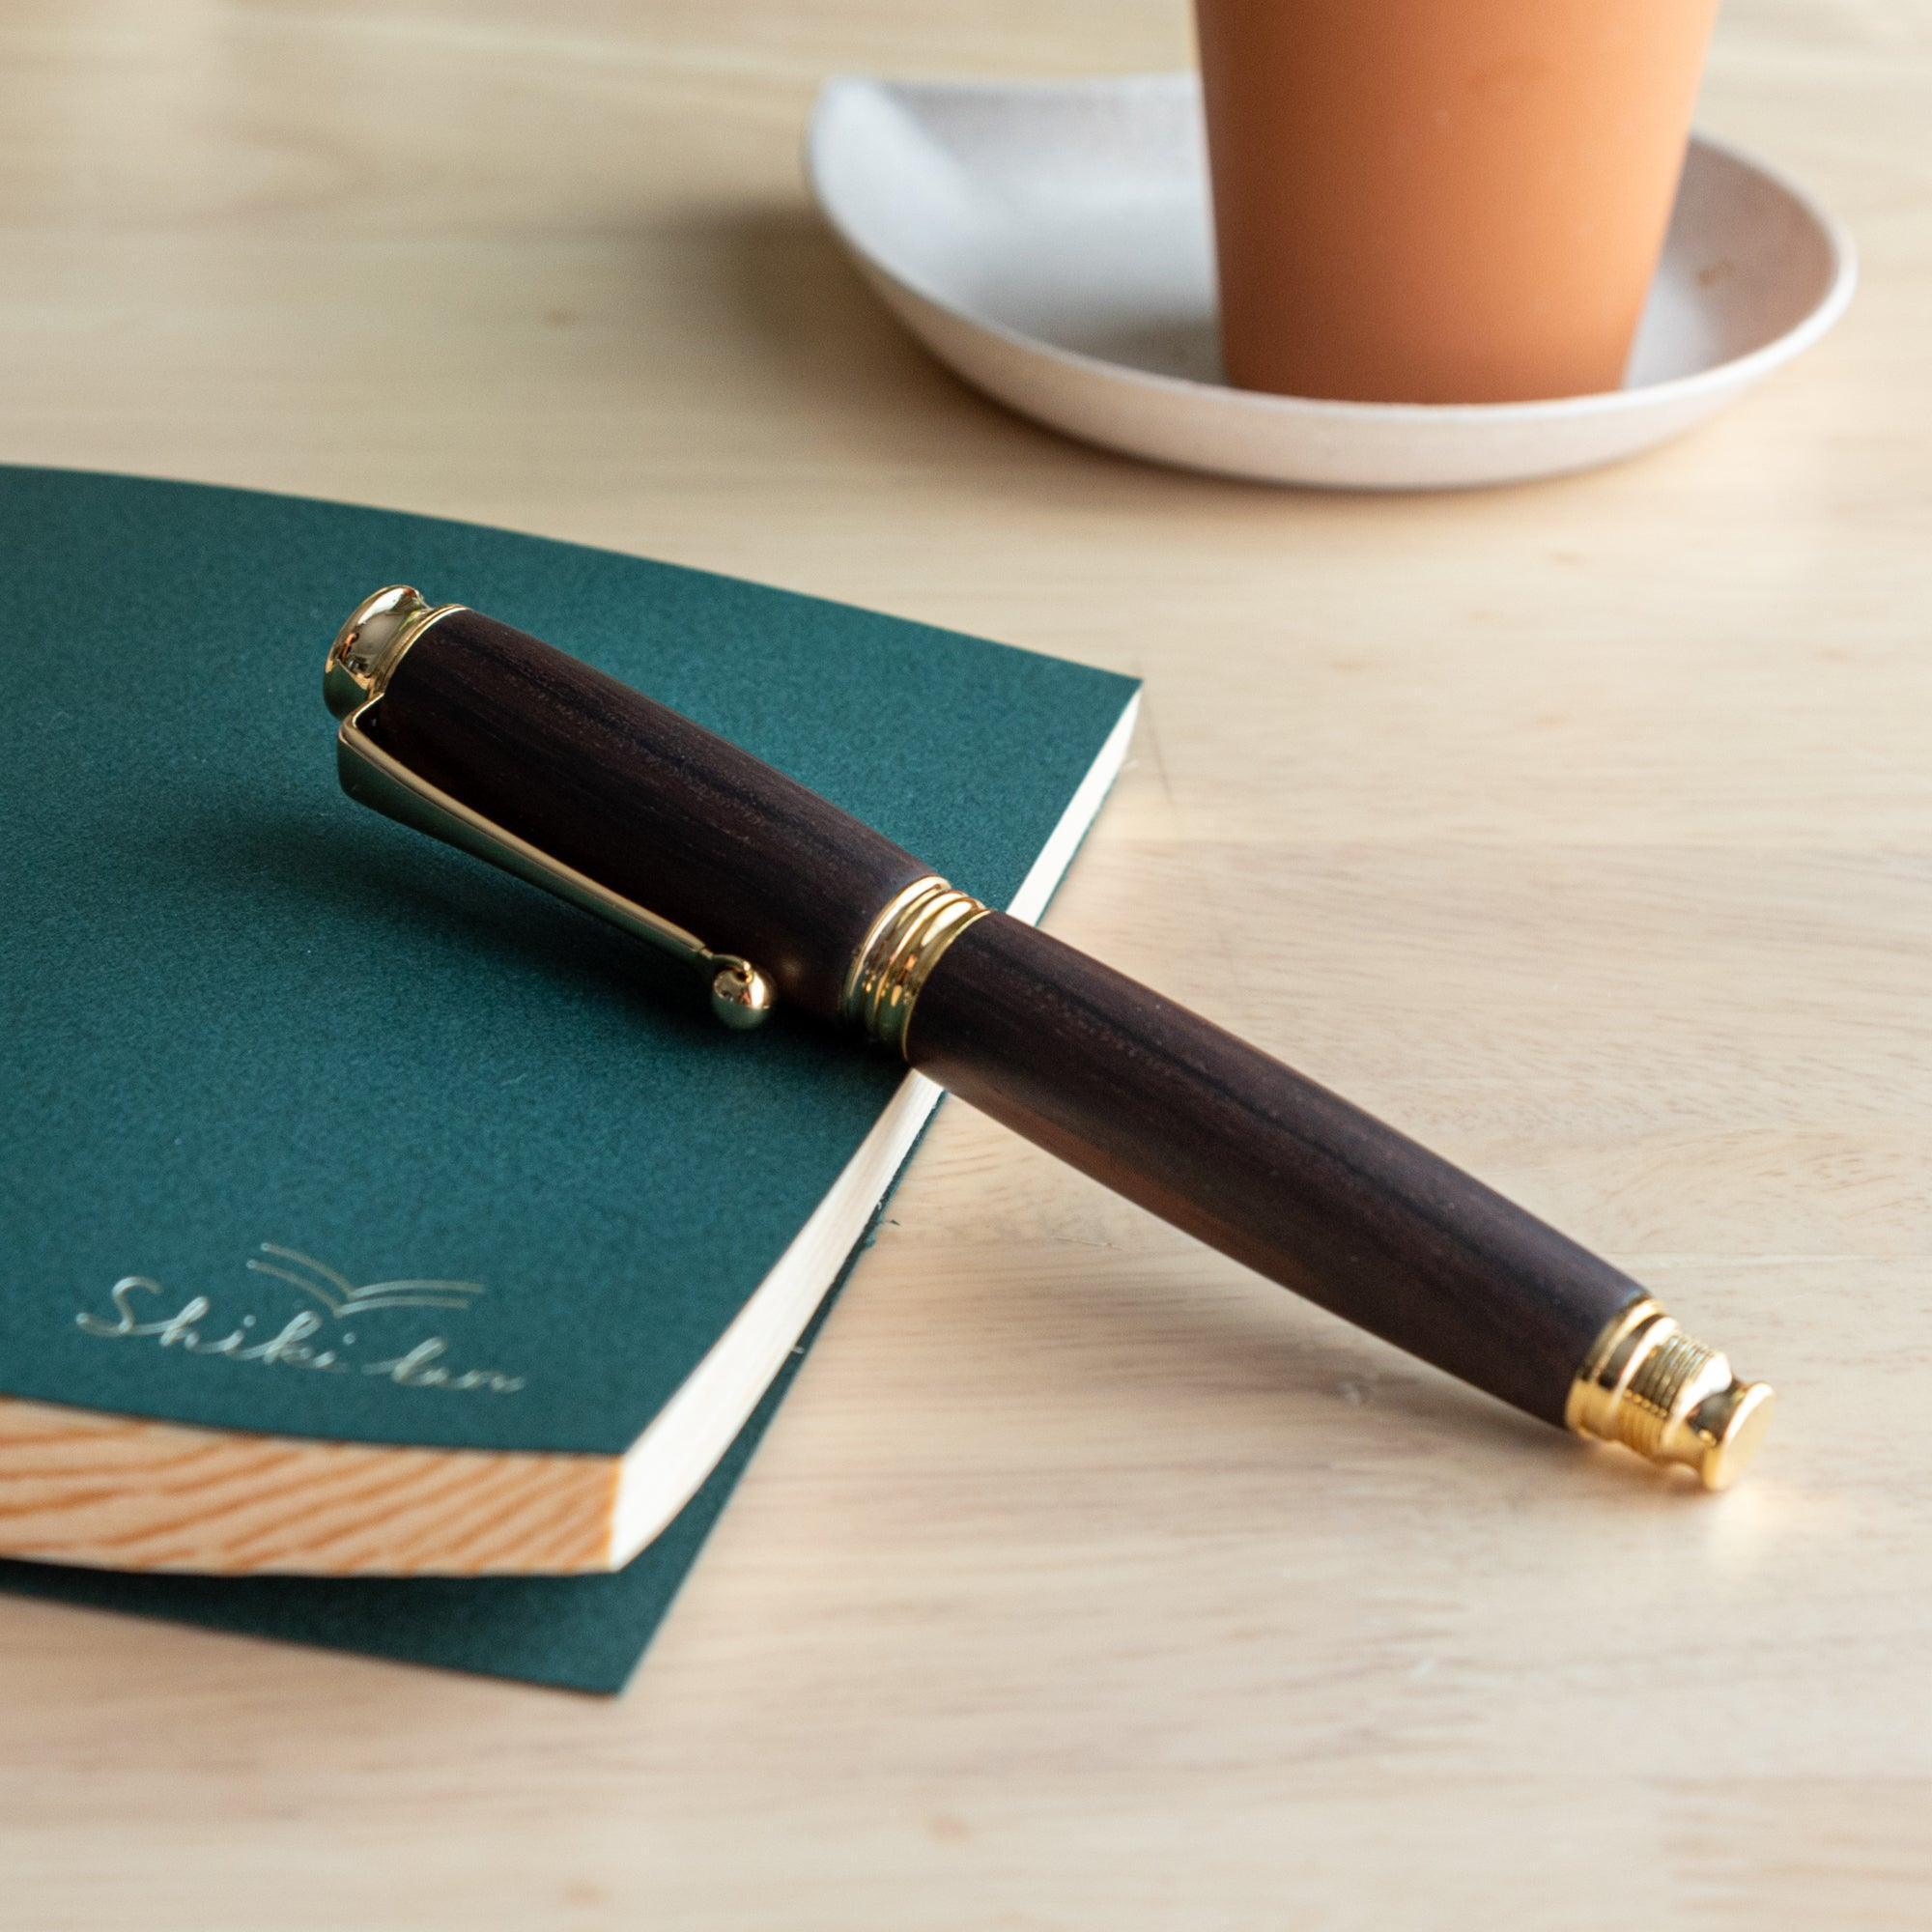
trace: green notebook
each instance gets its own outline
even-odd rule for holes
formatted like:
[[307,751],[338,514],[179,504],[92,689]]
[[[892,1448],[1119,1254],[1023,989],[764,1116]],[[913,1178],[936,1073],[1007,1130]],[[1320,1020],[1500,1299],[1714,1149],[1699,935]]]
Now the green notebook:
[[[12,1080],[0,1138],[0,1399],[324,1444],[610,1464],[618,1474],[612,1575],[554,1577],[197,1577],[29,1562],[0,1563],[6,1588],[586,1689],[615,1690],[633,1667],[744,1465],[935,1096],[926,1083],[792,1015],[747,1036],[723,1031],[680,967],[541,895],[350,804],[338,791],[318,668],[329,637],[366,591],[399,580],[532,630],[746,746],[868,821],[987,901],[1037,916],[1119,767],[1136,694],[1123,677],[713,575],[474,526],[259,494],[71,472],[0,469],[0,643],[12,691],[1,939]],[[179,1565],[198,1545],[118,1523],[110,1497],[82,1539],[89,1564]],[[0,1525],[25,1548],[46,1474],[0,1435]],[[242,1506],[184,1476],[182,1495],[211,1521]],[[274,1533],[246,1546],[274,1567]]]

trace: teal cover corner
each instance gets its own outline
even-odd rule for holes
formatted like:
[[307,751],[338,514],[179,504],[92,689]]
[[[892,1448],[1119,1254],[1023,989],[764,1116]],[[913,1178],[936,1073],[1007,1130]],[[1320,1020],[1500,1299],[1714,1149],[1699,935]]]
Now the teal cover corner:
[[[12,1079],[0,1130],[0,1393],[228,1428],[376,1442],[621,1454],[680,1383],[832,1184],[898,1082],[895,1068],[784,1016],[753,1037],[724,1035],[683,970],[544,896],[354,807],[337,790],[320,657],[351,606],[380,583],[403,580],[533,630],[759,753],[997,904],[1011,898],[1134,693],[1127,678],[707,573],[473,526],[256,493],[77,472],[0,468],[0,649],[10,693],[0,958]],[[783,1378],[684,1517],[619,1577],[563,1581],[194,1580],[5,1566],[7,1586],[588,1688],[611,1689],[637,1658],[782,1391]],[[447,1318],[449,1368],[516,1383],[512,1400],[373,1374],[324,1376],[107,1339],[120,1282],[140,1313],[166,1313],[190,1292],[255,1335],[334,1280],[484,1284]],[[374,1308],[357,1344],[380,1361],[396,1350],[395,1311]]]
[[624,1569],[610,1575],[563,1577],[217,1577],[93,1570],[0,1559],[0,1589],[48,1601],[192,1624],[215,1630],[595,1693],[614,1694],[624,1689],[681,1587],[843,1286],[861,1244],[751,1419],[696,1494],[660,1536]]

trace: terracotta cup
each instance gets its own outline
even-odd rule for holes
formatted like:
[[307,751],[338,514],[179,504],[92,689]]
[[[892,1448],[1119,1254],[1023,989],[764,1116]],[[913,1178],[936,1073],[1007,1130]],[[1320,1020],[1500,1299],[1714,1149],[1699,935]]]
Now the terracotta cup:
[[1662,245],[1718,0],[1196,0],[1212,183],[1227,377],[1239,386],[1324,398],[1439,403],[1497,402],[1617,388]]

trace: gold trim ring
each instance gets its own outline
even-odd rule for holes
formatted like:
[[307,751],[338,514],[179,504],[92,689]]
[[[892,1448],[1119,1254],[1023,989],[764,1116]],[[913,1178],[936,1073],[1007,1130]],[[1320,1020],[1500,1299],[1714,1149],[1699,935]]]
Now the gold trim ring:
[[860,1024],[871,1038],[904,1058],[907,1034],[918,996],[933,969],[954,940],[990,908],[935,875],[926,875],[896,894],[875,919],[848,967],[840,999],[840,1016]]

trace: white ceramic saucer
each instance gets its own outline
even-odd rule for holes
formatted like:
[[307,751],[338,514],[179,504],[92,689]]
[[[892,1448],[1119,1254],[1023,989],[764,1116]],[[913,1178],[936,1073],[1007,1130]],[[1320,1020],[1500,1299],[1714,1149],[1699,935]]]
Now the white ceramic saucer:
[[1220,380],[1198,87],[1188,74],[1059,84],[909,84],[836,79],[821,92],[808,138],[808,171],[819,206],[888,304],[935,354],[989,395],[1078,438],[1164,463],[1277,483],[1395,489],[1488,484],[1573,470],[1622,457],[1673,436],[1712,413],[1816,340],[1845,308],[1856,279],[1854,252],[1845,231],[1801,190],[1744,155],[1700,138],[1692,144],[1660,272],[1623,390],[1544,402],[1464,407],[1335,403],[1235,390]]

